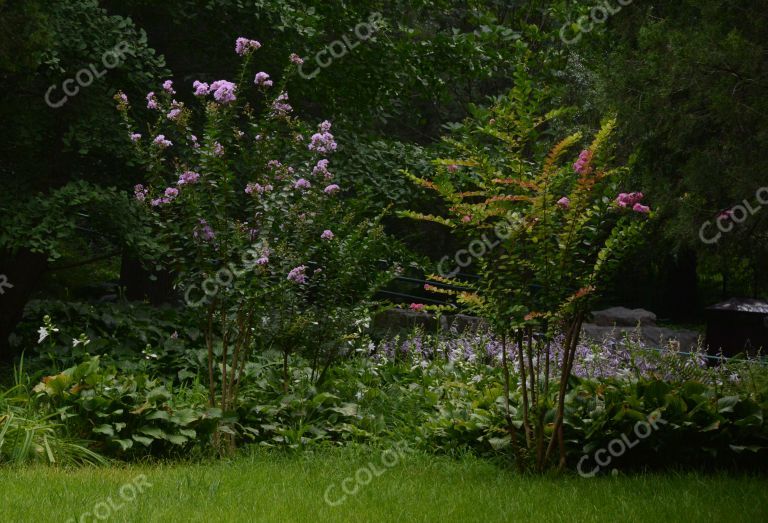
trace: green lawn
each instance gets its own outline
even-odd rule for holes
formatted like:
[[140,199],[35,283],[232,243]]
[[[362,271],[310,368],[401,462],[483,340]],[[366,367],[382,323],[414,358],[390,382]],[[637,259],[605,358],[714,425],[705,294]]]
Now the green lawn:
[[[768,481],[764,478],[717,475],[647,475],[631,477],[609,477],[588,480],[575,476],[557,478],[521,477],[483,461],[469,458],[458,460],[411,454],[399,459],[396,454],[361,449],[290,455],[259,453],[230,461],[196,465],[136,466],[66,470],[37,467],[16,469],[0,468],[0,519],[4,522],[41,522],[78,520],[85,513],[84,521],[96,521],[93,512],[108,521],[151,522],[213,522],[217,521],[268,522],[400,522],[639,521],[768,521]],[[357,474],[362,485],[348,479],[344,486],[357,493],[343,498],[342,481]],[[323,500],[327,491],[329,500],[339,505],[331,506]],[[356,472],[367,465],[369,472]]]

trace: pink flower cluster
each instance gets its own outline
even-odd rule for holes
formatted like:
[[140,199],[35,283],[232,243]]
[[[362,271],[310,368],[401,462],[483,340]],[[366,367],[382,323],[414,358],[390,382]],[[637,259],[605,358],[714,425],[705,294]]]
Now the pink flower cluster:
[[149,92],[146,97],[147,103],[147,108],[153,110],[159,109],[158,108],[158,101],[154,92]]
[[584,174],[588,171],[590,162],[592,158],[592,152],[588,150],[582,150],[577,160],[573,165],[574,171],[579,174]]
[[320,238],[324,240],[329,240],[333,239],[335,235],[333,233],[331,230],[326,229],[321,235]]
[[200,174],[196,172],[192,171],[186,171],[181,174],[177,183],[179,186],[196,183],[200,179]]
[[292,53],[289,58],[290,62],[297,65],[301,65],[305,62],[304,61],[298,54],[294,53]]
[[162,149],[164,149],[173,145],[173,144],[170,140],[166,139],[164,135],[162,134],[158,134],[153,141],[153,143]]
[[634,211],[639,213],[646,214],[650,213],[650,208],[640,203],[644,196],[642,192],[633,192],[631,193],[620,193],[617,197],[615,201],[618,206],[624,208],[630,208]]
[[310,143],[308,146],[308,150],[324,154],[329,154],[337,150],[337,144],[334,140],[334,136],[330,133],[331,123],[326,120],[319,125],[319,132],[312,135]]
[[312,173],[315,176],[322,175],[326,180],[330,180],[333,176],[328,170],[328,166],[329,162],[327,159],[322,159],[317,162],[317,165],[313,168]]
[[340,187],[336,184],[331,184],[326,187],[325,187],[323,191],[325,194],[332,195],[336,193],[340,190]]
[[173,88],[173,82],[170,80],[166,80],[163,84],[163,90],[172,95],[176,94],[176,92]]
[[234,83],[224,80],[219,80],[214,82],[210,86],[210,92],[213,92],[214,99],[221,104],[226,104],[236,100],[235,92],[237,87]]
[[307,180],[303,178],[300,178],[295,182],[294,187],[295,189],[299,189],[304,190],[311,188],[311,183]]
[[277,116],[284,117],[291,113],[293,109],[291,105],[288,102],[289,98],[287,93],[283,91],[272,103],[272,111],[273,115]]
[[270,87],[273,85],[273,81],[270,79],[270,75],[268,73],[261,71],[256,74],[254,80],[254,84],[258,86]]
[[160,205],[169,203],[177,197],[179,193],[178,189],[173,187],[169,187],[165,189],[163,197],[158,198],[151,200],[150,204],[154,207],[156,207]]
[[303,284],[307,282],[307,277],[306,272],[307,266],[303,265],[294,268],[288,273],[287,278],[288,280],[298,284]]
[[200,239],[204,241],[212,241],[215,237],[215,233],[211,226],[204,219],[200,219],[199,222],[200,225],[194,229],[193,234],[194,239]]
[[570,204],[570,200],[569,198],[565,196],[561,198],[556,202],[558,206],[565,209],[569,208]]
[[238,55],[243,56],[254,51],[258,50],[261,46],[260,42],[250,39],[244,37],[240,37],[236,39],[235,51]]
[[273,186],[269,184],[263,186],[258,183],[248,183],[245,188],[245,193],[250,194],[256,193],[257,194],[262,194],[266,192],[269,192],[273,190]]
[[130,137],[131,141],[135,143],[139,141],[141,139],[142,135],[139,133],[131,133]]
[[417,303],[412,303],[409,305],[409,309],[415,312],[421,312],[425,309],[426,305],[425,304]]
[[208,95],[210,92],[210,87],[208,83],[197,81],[193,81],[194,95],[200,97]]
[[134,186],[134,195],[137,201],[143,201],[145,200],[148,193],[148,189],[143,186],[142,184],[138,184]]

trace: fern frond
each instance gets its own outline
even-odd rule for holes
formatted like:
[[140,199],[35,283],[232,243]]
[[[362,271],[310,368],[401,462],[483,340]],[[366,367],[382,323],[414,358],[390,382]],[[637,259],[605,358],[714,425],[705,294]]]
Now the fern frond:
[[607,142],[616,125],[616,119],[612,118],[605,121],[601,127],[600,131],[596,134],[594,139],[589,149],[593,154],[600,150]]
[[445,218],[428,214],[424,214],[406,210],[404,211],[398,211],[398,216],[412,219],[422,221],[427,221],[441,224],[449,227],[454,228],[455,226],[451,221]]
[[565,151],[576,143],[581,139],[581,133],[574,133],[564,139],[553,147],[548,154],[543,167],[542,176],[545,180],[549,178],[553,172],[557,169],[557,164]]

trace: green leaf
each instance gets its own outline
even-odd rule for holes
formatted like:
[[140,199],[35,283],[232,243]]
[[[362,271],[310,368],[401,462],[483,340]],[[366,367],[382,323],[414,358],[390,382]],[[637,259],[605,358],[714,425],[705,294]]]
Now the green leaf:
[[145,446],[149,447],[154,440],[145,436],[141,436],[135,434],[131,436],[133,440],[144,445]]
[[739,402],[740,398],[739,396],[725,396],[727,397],[720,398],[717,403],[719,413],[733,412],[735,405]]
[[329,410],[342,414],[346,416],[356,416],[358,412],[358,405],[354,403],[347,402],[338,407],[333,407]]
[[156,439],[159,439],[165,437],[165,432],[159,428],[155,427],[148,426],[144,426],[140,428],[139,427],[138,432],[151,436]]
[[118,444],[121,448],[124,452],[125,451],[133,447],[133,441],[128,439],[116,439],[111,441]]
[[188,442],[189,441],[187,437],[180,435],[168,435],[166,434],[164,438],[165,439],[175,445],[182,445]]
[[92,429],[92,432],[102,434],[104,434],[108,436],[114,436],[115,434],[114,427],[108,424],[104,424],[99,426]]
[[164,420],[168,420],[170,419],[170,415],[167,411],[163,410],[157,410],[147,415],[145,419],[150,420],[155,420],[159,419]]
[[181,426],[185,426],[199,419],[199,414],[192,409],[184,409],[176,412],[171,416],[170,421],[173,423]]

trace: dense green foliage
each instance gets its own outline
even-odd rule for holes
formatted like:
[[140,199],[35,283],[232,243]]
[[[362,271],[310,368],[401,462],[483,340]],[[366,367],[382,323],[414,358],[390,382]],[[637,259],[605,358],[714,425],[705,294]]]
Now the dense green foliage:
[[[672,320],[701,322],[704,306],[729,295],[767,296],[768,235],[768,106],[765,100],[768,10],[755,1],[630,2],[611,12],[592,1],[320,0],[170,0],[159,4],[142,0],[0,0],[0,254],[0,365],[0,425],[0,463],[82,464],[232,455],[248,445],[315,452],[324,447],[411,448],[432,454],[475,455],[521,470],[565,470],[588,476],[656,468],[758,469],[768,464],[768,374],[761,358],[707,362],[704,346],[689,354],[664,346],[659,353],[631,340],[587,344],[581,327],[598,304],[645,306]],[[378,312],[405,307],[397,313],[407,320],[442,324],[446,312],[479,316],[468,331],[384,333],[373,328]]]

